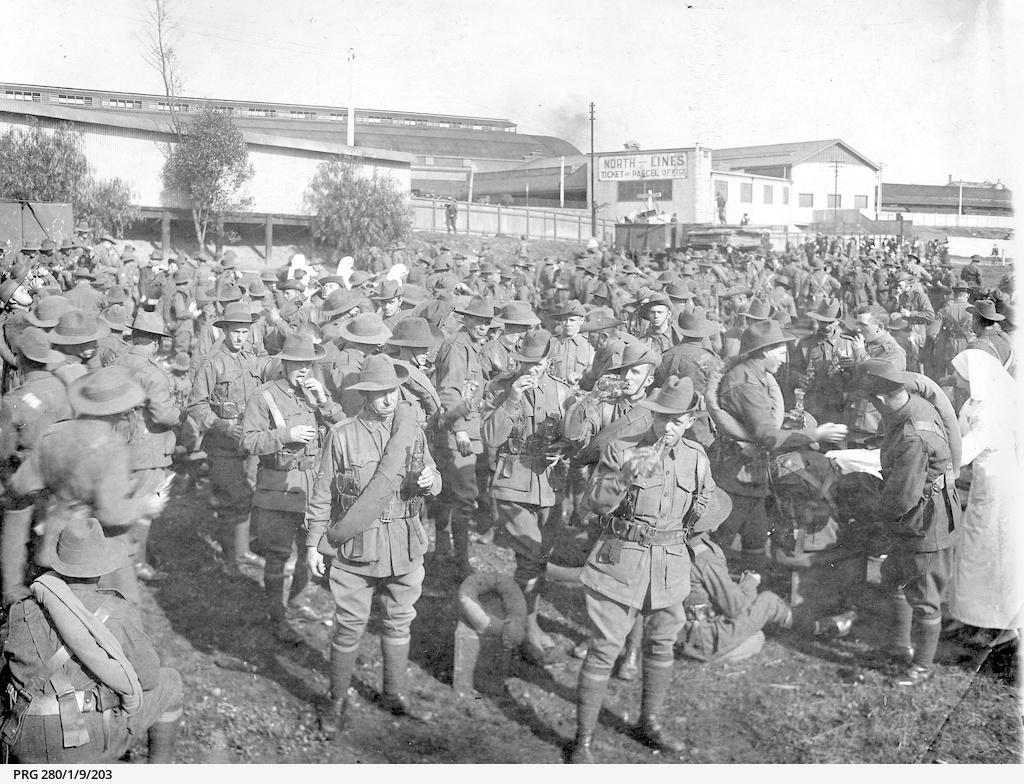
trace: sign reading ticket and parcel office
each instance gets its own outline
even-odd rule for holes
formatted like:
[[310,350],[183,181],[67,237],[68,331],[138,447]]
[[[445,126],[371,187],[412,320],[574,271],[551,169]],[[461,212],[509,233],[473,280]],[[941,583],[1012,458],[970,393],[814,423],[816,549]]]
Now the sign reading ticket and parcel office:
[[598,156],[598,180],[603,181],[625,181],[651,179],[679,179],[687,177],[687,162],[685,153],[645,153],[637,154]]

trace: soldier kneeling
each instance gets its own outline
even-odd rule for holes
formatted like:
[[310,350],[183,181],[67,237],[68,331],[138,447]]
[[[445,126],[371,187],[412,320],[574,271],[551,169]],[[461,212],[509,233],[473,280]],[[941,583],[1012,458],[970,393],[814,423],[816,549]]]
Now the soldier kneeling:
[[113,763],[125,754],[134,738],[148,731],[149,763],[171,763],[183,704],[181,677],[176,669],[162,668],[150,638],[142,631],[137,609],[117,591],[98,588],[98,580],[128,563],[128,547],[121,541],[106,539],[96,519],[72,519],[58,536],[50,554],[52,572],[41,575],[30,585],[32,596],[15,603],[9,611],[8,636],[3,651],[3,718],[0,735],[4,762],[79,764]]

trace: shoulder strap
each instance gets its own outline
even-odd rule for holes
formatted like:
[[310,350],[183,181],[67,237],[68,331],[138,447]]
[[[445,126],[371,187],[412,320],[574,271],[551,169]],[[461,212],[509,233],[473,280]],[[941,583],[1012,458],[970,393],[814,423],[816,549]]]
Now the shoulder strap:
[[275,428],[286,428],[286,422],[276,402],[268,389],[264,389],[261,394],[268,407],[271,418]]

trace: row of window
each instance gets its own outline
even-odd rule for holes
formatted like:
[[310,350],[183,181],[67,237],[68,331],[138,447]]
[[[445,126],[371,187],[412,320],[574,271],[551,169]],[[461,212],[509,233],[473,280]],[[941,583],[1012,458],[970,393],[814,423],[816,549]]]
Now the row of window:
[[[812,208],[815,206],[814,201],[814,194],[810,193],[802,193],[798,195],[798,206],[804,208]],[[842,209],[842,194],[827,194],[827,200],[826,207],[829,209]],[[868,205],[868,195],[854,195],[854,209],[867,209]]]
[[[739,202],[744,203],[753,203],[753,197],[754,187],[752,182],[739,182],[740,188]],[[775,185],[762,185],[762,204],[775,204]],[[728,201],[729,181],[715,181],[715,190],[716,196],[721,195]],[[781,186],[781,204],[789,205],[789,186]]]
[[[449,121],[432,120],[380,114],[376,113],[371,114],[357,113],[355,118],[360,122],[395,125],[514,132],[515,128]],[[259,107],[242,107],[223,105],[215,107],[215,111],[230,115],[242,115],[252,117],[278,117],[278,109]],[[312,120],[347,121],[347,112],[323,114],[306,110],[282,110],[280,115],[293,119]],[[143,100],[111,98],[99,100],[101,105],[110,108],[136,110],[143,110]],[[56,97],[56,103],[68,105],[94,106],[94,98],[90,96],[60,93]],[[37,91],[9,89],[4,91],[5,99],[38,102],[42,102],[42,94]],[[194,106],[187,103],[174,103],[173,108],[178,111],[193,111],[198,109],[198,105]],[[170,111],[172,105],[164,100],[155,104],[158,111]],[[47,101],[54,101],[51,94]]]
[[9,100],[16,100],[40,102],[41,101],[41,97],[40,93],[27,91],[15,90],[5,90],[5,97]]
[[[740,182],[739,203],[753,204],[754,184],[749,182]],[[775,204],[775,186],[766,184],[762,186],[762,198],[761,203],[768,205]],[[814,208],[814,193],[798,193],[798,206],[802,208]],[[842,194],[827,194],[827,209],[842,209]],[[728,202],[729,182],[719,180],[714,182],[716,197],[721,194]],[[868,195],[854,195],[854,208],[859,209],[866,209],[868,205]],[[788,186],[781,186],[781,204],[788,205],[790,195]]]

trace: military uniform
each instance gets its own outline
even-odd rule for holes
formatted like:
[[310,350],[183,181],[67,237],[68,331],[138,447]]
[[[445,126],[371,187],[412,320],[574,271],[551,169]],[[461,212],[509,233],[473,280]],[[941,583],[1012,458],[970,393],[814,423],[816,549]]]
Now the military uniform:
[[[39,602],[29,597],[13,605],[7,624],[8,634],[3,653],[5,662],[3,685],[13,704],[6,702],[2,741],[13,762],[32,764],[115,764],[127,751],[133,739],[155,725],[176,725],[182,713],[183,687],[178,671],[161,667],[158,654],[139,623],[138,610],[115,591],[99,589],[95,584],[72,583],[67,587],[88,611],[94,613],[121,647],[123,655],[134,669],[142,690],[139,711],[129,716],[121,706],[119,694],[101,682],[74,654],[57,658],[57,653],[68,649]],[[170,758],[157,759],[151,744],[151,762],[172,762]],[[71,696],[70,703],[60,696],[66,690]],[[73,734],[76,730],[84,731],[84,737]]]
[[852,379],[852,362],[854,355],[854,340],[838,332],[824,338],[816,332],[800,340],[792,353],[791,370],[803,374],[806,380],[806,409],[821,422],[837,422],[841,419],[846,394]]
[[65,297],[77,308],[88,312],[99,313],[103,299],[103,295],[93,287],[88,279],[80,278],[74,287],[65,293]]
[[526,390],[519,401],[510,400],[509,391],[514,378],[506,377],[495,382],[489,387],[481,431],[484,443],[497,450],[497,465],[491,484],[490,494],[497,502],[499,519],[516,555],[516,580],[527,592],[535,590],[536,580],[542,575],[552,548],[554,533],[550,513],[556,502],[556,491],[552,486],[548,455],[551,446],[561,438],[563,417],[572,399],[572,392],[565,383],[548,375],[542,375],[535,388]]
[[[300,555],[304,553],[305,537],[303,522],[309,495],[318,469],[321,449],[326,433],[325,422],[334,423],[343,416],[340,405],[329,398],[325,403],[317,405],[304,390],[297,390],[285,379],[278,378],[258,387],[248,401],[242,421],[242,449],[260,459],[252,505],[258,553],[266,558],[264,577],[268,613],[273,621],[284,621],[285,608],[283,596],[286,579],[285,567],[295,544]],[[309,582],[309,570],[301,557],[296,564],[288,600],[295,603]],[[290,430],[297,426],[310,426],[318,433],[306,444],[290,441]]]
[[[344,700],[355,664],[359,644],[369,618],[374,592],[380,594],[385,695],[401,694],[410,645],[410,626],[416,615],[415,604],[420,595],[424,576],[423,558],[429,542],[420,519],[421,492],[409,490],[419,467],[411,464],[417,451],[422,455],[422,467],[435,468],[423,431],[417,426],[411,456],[404,460],[407,473],[400,487],[380,509],[376,520],[367,528],[339,544],[330,567],[329,577],[335,612],[330,655],[332,697],[336,703]],[[393,414],[383,419],[365,408],[355,416],[342,420],[331,428],[324,446],[320,468],[313,485],[306,511],[306,544],[328,554],[333,552],[325,537],[329,524],[343,517],[368,487],[392,437]],[[436,496],[441,490],[440,476],[435,474],[435,483],[422,494]]]
[[356,392],[346,391],[345,387],[355,378],[368,354],[360,348],[352,345],[346,345],[335,353],[332,360],[329,378],[323,383],[331,396],[340,402],[346,416],[354,416],[362,406],[362,397]]
[[690,591],[683,602],[686,622],[678,637],[679,648],[688,657],[707,662],[718,660],[735,651],[761,632],[766,625],[788,626],[793,617],[785,601],[771,591],[758,592],[756,581],[745,574],[737,584],[730,576],[724,554],[719,546],[706,536],[692,538],[689,543],[693,556],[690,571]]
[[[661,363],[655,372],[655,386],[661,386],[671,375],[690,378],[693,382],[695,391],[700,395],[704,394],[710,374],[721,368],[722,360],[712,351],[704,347],[700,339],[684,338],[683,342],[666,352],[661,358]],[[702,412],[697,418],[691,430],[694,438],[706,448],[710,446],[714,438],[707,414]]]
[[556,337],[551,341],[549,374],[555,378],[561,379],[571,386],[576,386],[594,361],[595,351],[584,334],[578,334],[570,338]]
[[952,359],[967,347],[973,335],[973,315],[966,310],[970,303],[954,301],[941,308],[936,315],[940,323],[939,331],[935,341],[933,356],[933,366],[930,370],[933,378],[940,379],[949,372]]
[[[479,408],[484,392],[484,378],[480,354],[482,347],[473,341],[467,332],[461,330],[442,343],[438,350],[434,376],[436,388],[447,419],[447,426],[438,443],[438,456],[445,479],[445,497],[456,524],[452,529],[452,535],[460,538],[455,544],[457,550],[462,548],[463,525],[467,526],[464,533],[468,538],[468,521],[479,493],[476,471],[477,456],[484,453]],[[458,451],[455,434],[460,431],[466,432],[470,439],[471,454],[464,456]]]
[[[146,511],[147,495],[136,495],[131,476],[130,450],[125,440],[108,422],[96,419],[78,419],[56,423],[43,433],[34,449],[11,479],[9,489],[16,498],[29,499],[46,488],[51,495],[40,514],[44,527],[44,541],[56,536],[70,517],[95,517],[110,538],[132,545],[131,525]],[[140,595],[133,565],[126,565],[101,579],[101,587],[115,588],[131,601],[139,603]],[[36,564],[45,569],[50,565],[44,559],[45,547],[36,547]],[[25,506],[23,502],[15,504],[21,509]]]
[[508,343],[499,337],[487,342],[479,352],[483,376],[485,380],[490,381],[503,374],[512,372],[518,363],[510,357],[514,350]]
[[712,536],[724,548],[730,548],[735,534],[740,534],[744,553],[759,556],[764,553],[769,525],[767,517],[766,499],[770,493],[768,485],[768,459],[771,452],[797,448],[812,443],[810,431],[781,429],[785,413],[781,393],[774,394],[767,378],[768,372],[758,368],[748,359],[737,363],[725,372],[718,386],[717,394],[718,406],[742,423],[753,440],[749,442],[739,441],[720,431],[710,453],[717,482],[732,497],[732,512]]
[[961,517],[961,509],[947,436],[938,413],[932,405],[915,395],[910,395],[910,400],[899,409],[884,416],[885,435],[881,445],[881,468],[883,484],[877,503],[877,519],[882,522],[888,539],[888,556],[882,566],[882,585],[891,595],[890,647],[903,650],[914,645],[913,665],[930,669],[938,641],[941,619],[941,603],[951,564],[951,549],[955,541],[955,529]]
[[580,673],[577,700],[577,738],[572,760],[581,751],[589,758],[589,744],[600,711],[611,670],[638,615],[645,617],[645,642],[639,734],[647,744],[668,750],[678,750],[674,741],[664,735],[657,718],[672,682],[675,642],[685,622],[683,600],[690,590],[690,557],[686,542],[690,518],[708,507],[716,486],[704,450],[695,442],[682,439],[652,455],[649,472],[625,474],[627,458],[634,448],[655,445],[656,437],[651,430],[612,443],[604,448],[590,493],[593,510],[606,516],[606,528],[588,556],[581,575],[590,630],[590,644]]
[[[911,338],[918,350],[922,363],[927,355],[925,349],[928,342],[928,327],[935,319],[935,313],[930,301],[922,289],[920,283],[914,283],[912,287],[897,297],[896,311],[908,310],[906,317],[911,325]],[[920,367],[911,366],[910,371],[919,372]]]
[[246,349],[233,352],[222,343],[203,361],[196,374],[189,403],[189,413],[204,432],[202,447],[209,457],[211,485],[219,503],[219,516],[225,527],[220,533],[225,554],[232,559],[243,557],[249,550],[250,510],[258,460],[241,447],[242,426],[240,422],[246,406],[261,381],[261,369],[257,357]]

